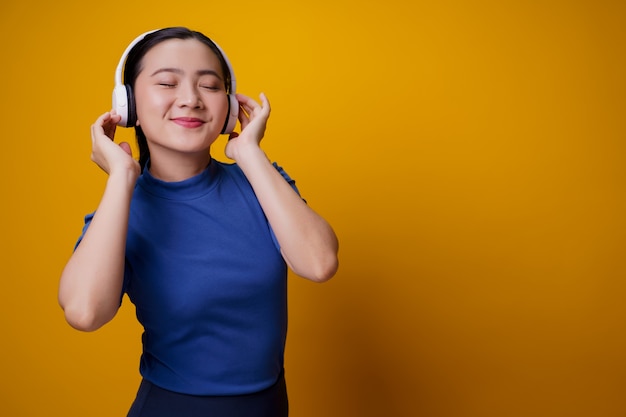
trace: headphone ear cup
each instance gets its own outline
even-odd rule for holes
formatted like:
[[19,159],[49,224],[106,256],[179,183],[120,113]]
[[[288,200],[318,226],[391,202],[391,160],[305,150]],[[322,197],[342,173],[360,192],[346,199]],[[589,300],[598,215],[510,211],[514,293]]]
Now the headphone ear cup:
[[116,85],[113,91],[112,98],[112,108],[121,118],[117,126],[125,127],[134,126],[137,118],[135,109],[134,96],[132,89],[129,85]]
[[130,85],[126,85],[126,89],[128,106],[128,117],[126,127],[134,127],[137,122],[137,116],[135,102],[134,97],[134,93]]
[[224,127],[221,133],[226,134],[232,133],[236,125],[238,119],[239,109],[239,103],[235,95],[236,94],[228,94],[229,105],[229,109],[228,114],[225,121]]
[[116,85],[113,91],[112,98],[112,108],[121,118],[118,125],[126,128],[128,119],[128,97],[126,87],[125,85]]

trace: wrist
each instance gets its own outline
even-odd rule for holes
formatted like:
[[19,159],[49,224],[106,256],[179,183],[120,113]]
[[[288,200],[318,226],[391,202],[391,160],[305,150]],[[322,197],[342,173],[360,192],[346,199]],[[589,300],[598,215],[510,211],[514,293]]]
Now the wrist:
[[139,167],[130,167],[126,169],[113,170],[109,175],[107,182],[108,184],[131,189],[134,188],[136,182],[139,175]]
[[245,166],[252,165],[261,161],[267,161],[268,159],[264,151],[256,144],[245,144],[247,145],[237,147],[236,152],[233,158],[237,163],[241,167]]

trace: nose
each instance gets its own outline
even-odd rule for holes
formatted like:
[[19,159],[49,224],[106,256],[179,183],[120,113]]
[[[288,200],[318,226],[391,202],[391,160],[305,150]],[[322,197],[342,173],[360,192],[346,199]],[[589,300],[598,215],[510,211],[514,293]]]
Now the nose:
[[178,94],[177,101],[179,106],[181,107],[202,108],[203,104],[198,90],[196,86],[191,83],[182,83],[178,90]]

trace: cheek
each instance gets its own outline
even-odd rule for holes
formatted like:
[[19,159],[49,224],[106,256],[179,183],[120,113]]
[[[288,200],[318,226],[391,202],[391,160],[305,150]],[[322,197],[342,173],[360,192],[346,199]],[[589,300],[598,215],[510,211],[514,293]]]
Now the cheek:
[[227,95],[220,94],[219,96],[212,97],[210,104],[209,104],[219,118],[224,119],[229,111],[229,100]]
[[159,115],[167,105],[167,99],[163,95],[155,94],[151,94],[149,90],[140,90],[135,93],[135,107],[138,121],[138,125],[142,119],[145,120],[150,117]]
[[162,106],[166,100],[163,95],[153,93],[150,89],[140,89],[135,96],[135,102],[137,109],[152,108],[157,108]]

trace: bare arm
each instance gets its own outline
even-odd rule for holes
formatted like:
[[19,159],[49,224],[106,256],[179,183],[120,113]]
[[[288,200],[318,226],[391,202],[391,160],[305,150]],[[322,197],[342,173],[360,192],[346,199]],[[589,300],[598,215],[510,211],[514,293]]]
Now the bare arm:
[[270,162],[259,145],[264,133],[266,124],[270,111],[269,103],[263,94],[261,96],[262,106],[246,96],[237,94],[241,106],[240,119],[242,126],[242,134],[232,134],[226,149],[226,155],[236,161],[250,182],[281,247],[282,254],[287,264],[296,274],[316,282],[323,282],[331,278],[335,274],[338,267],[338,243],[336,235],[329,224],[302,200]]
[[103,196],[90,225],[81,242],[72,255],[62,272],[59,289],[59,302],[65,313],[66,319],[71,326],[84,331],[94,331],[112,319],[118,310],[122,291],[124,270],[125,248],[130,203],[135,183],[139,173],[138,163],[130,156],[130,149],[127,144],[116,145],[112,141],[119,116],[105,112],[92,127],[92,158],[109,176]]

